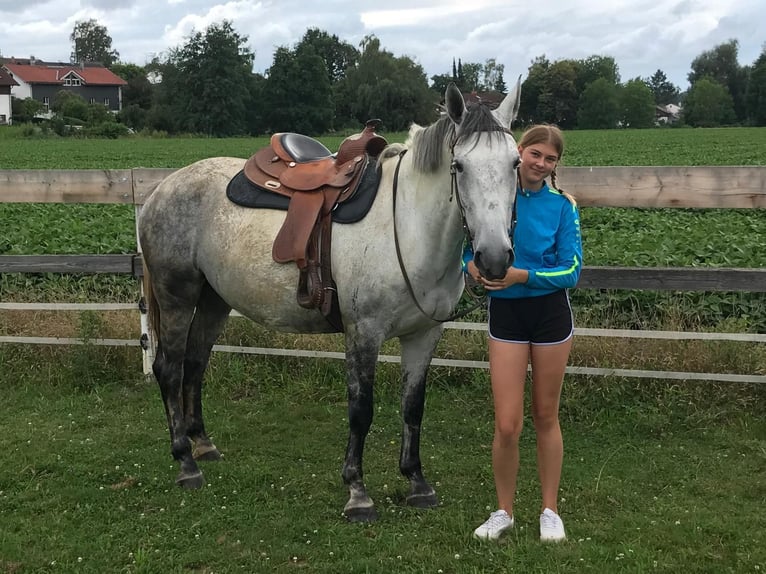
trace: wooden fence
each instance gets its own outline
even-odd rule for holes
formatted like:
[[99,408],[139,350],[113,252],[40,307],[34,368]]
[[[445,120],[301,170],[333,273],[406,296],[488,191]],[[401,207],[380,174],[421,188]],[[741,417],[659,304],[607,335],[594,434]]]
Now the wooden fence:
[[[662,167],[560,167],[560,176],[581,206],[656,208],[707,208],[766,209],[766,167]],[[0,170],[0,202],[45,203],[105,203],[134,205],[137,218],[143,204],[161,180],[175,170],[135,168],[122,170]],[[700,291],[727,291],[766,292],[766,269],[703,268],[609,267],[585,266],[577,287],[585,288]],[[100,273],[129,274],[139,278],[142,274],[140,252],[138,248],[136,253],[120,255],[28,255],[0,256],[0,273]],[[569,367],[567,371],[575,373],[653,378],[765,383],[766,376],[591,368]],[[696,333],[577,328],[576,333],[587,336],[630,337],[644,338],[733,340],[760,343],[766,342],[766,335],[741,333]],[[0,309],[81,309],[138,308],[138,305],[53,303],[47,304],[0,303]],[[221,351],[317,357],[343,358],[342,353],[276,349],[262,349],[216,346]],[[0,337],[0,343],[77,344],[75,339],[30,337]],[[435,359],[433,364],[487,368],[486,362]],[[470,323],[451,323],[447,328],[470,329],[486,329],[485,325]],[[138,341],[98,340],[94,344],[117,345],[139,345]],[[151,356],[144,351],[144,371],[149,372]],[[142,312],[142,333],[147,334],[145,316]],[[398,357],[384,357],[381,361],[397,361]]]

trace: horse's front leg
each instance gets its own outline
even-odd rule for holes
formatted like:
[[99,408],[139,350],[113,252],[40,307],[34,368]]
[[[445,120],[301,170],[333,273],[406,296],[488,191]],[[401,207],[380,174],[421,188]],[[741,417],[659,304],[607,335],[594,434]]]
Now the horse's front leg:
[[406,499],[407,504],[420,508],[431,508],[438,504],[436,493],[423,476],[420,455],[421,426],[424,410],[427,372],[431,359],[442,333],[442,326],[440,325],[429,330],[404,337],[400,337],[402,358],[402,389],[401,406],[403,425],[400,458],[400,471],[410,482],[410,492]]
[[345,459],[342,471],[342,477],[349,490],[349,499],[344,508],[344,514],[350,522],[371,522],[377,520],[378,516],[372,500],[367,494],[363,479],[363,454],[365,443],[373,418],[373,393],[375,372],[380,342],[360,334],[361,330],[347,327],[346,336],[346,355],[348,398],[349,435]]

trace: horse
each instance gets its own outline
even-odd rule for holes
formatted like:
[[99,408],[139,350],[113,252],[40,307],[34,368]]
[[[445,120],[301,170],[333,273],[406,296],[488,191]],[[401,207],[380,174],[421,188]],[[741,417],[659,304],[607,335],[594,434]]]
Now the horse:
[[[471,240],[477,266],[485,278],[501,278],[513,261],[513,247],[509,235],[520,154],[510,128],[520,104],[520,78],[515,87],[494,110],[485,104],[468,106],[454,83],[447,87],[439,118],[426,127],[413,123],[405,143],[388,144],[378,156],[379,183],[374,203],[362,221],[346,224],[332,223],[332,270],[344,333],[349,433],[341,475],[350,496],[342,511],[349,522],[370,522],[378,519],[374,504],[365,487],[362,464],[364,445],[373,420],[373,390],[378,353],[384,341],[396,337],[401,343],[401,406],[402,426],[399,471],[410,482],[405,504],[426,509],[438,505],[436,492],[424,477],[420,457],[421,424],[423,419],[427,370],[446,321],[458,303],[465,288],[461,257],[465,241]],[[317,309],[307,309],[296,304],[297,266],[274,262],[271,247],[285,217],[284,210],[243,208],[229,201],[224,190],[246,161],[239,158],[217,157],[204,159],[177,170],[161,181],[143,206],[138,225],[145,277],[145,298],[157,347],[152,368],[165,406],[172,453],[180,468],[175,483],[186,488],[199,488],[205,483],[197,461],[216,460],[222,456],[204,427],[202,407],[202,380],[214,345],[232,309],[271,330],[298,333],[338,332]]]

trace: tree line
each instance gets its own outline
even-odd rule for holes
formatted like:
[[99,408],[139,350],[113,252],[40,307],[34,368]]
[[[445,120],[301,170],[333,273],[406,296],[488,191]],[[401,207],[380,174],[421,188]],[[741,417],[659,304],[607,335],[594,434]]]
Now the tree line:
[[[106,28],[93,19],[76,23],[72,35],[72,62],[101,62],[128,83],[123,89],[123,108],[115,121],[137,131],[202,134],[219,137],[291,131],[314,135],[357,129],[369,118],[382,118],[385,131],[403,131],[413,122],[428,124],[436,118],[446,84],[454,81],[463,91],[497,95],[505,92],[504,66],[491,58],[482,64],[452,60],[452,71],[427,78],[424,68],[407,56],[397,56],[385,49],[374,35],[366,36],[357,48],[322,29],[310,28],[294,46],[276,48],[271,65],[264,74],[253,72],[254,53],[248,46],[248,37],[238,33],[226,19],[191,34],[185,42],[143,65],[121,62]],[[752,65],[738,65],[738,41],[733,39],[700,54],[692,61],[688,79],[691,87],[683,94],[659,68],[651,77],[630,79],[623,83],[615,59],[605,56],[550,61],[543,55],[532,60],[522,90],[519,120],[524,124],[551,122],[565,129],[645,128],[655,126],[656,106],[674,103],[682,106],[681,124],[700,127],[731,125],[766,126],[766,48]],[[87,120],[95,115],[101,123],[105,118],[74,101],[71,94],[61,94],[61,101],[53,101],[53,111]],[[34,103],[15,101],[14,115],[28,115]]]

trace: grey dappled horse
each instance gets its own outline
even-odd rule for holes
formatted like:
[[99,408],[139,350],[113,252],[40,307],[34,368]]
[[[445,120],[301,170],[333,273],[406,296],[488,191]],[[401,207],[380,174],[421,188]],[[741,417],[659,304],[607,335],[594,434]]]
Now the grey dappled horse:
[[[383,341],[397,336],[401,344],[402,370],[401,410],[403,421],[399,470],[411,482],[407,503],[420,508],[437,505],[436,493],[423,476],[419,451],[427,370],[443,328],[440,320],[449,316],[463,293],[461,257],[465,226],[471,236],[476,262],[485,278],[501,278],[514,259],[508,235],[519,155],[509,127],[519,108],[520,82],[495,111],[481,104],[467,109],[460,91],[452,84],[445,93],[445,114],[429,127],[412,126],[406,144],[391,144],[380,155],[381,178],[376,199],[368,215],[358,223],[332,225],[332,268],[345,335],[348,397],[349,436],[341,475],[351,494],[343,512],[351,521],[371,521],[378,517],[363,481],[362,454],[373,417],[373,385],[378,354]],[[213,347],[232,308],[269,329],[299,333],[320,333],[333,331],[319,310],[303,308],[296,303],[297,266],[277,263],[272,260],[272,243],[286,215],[282,210],[242,208],[228,201],[225,190],[231,178],[243,168],[243,159],[221,157],[202,160],[178,170],[163,180],[146,203],[138,225],[146,273],[146,294],[158,347],[153,369],[159,384],[168,420],[172,454],[181,467],[176,483],[189,488],[198,488],[205,482],[196,460],[217,460],[221,455],[204,429],[201,394],[202,378]],[[396,256],[395,233],[401,249],[401,264]]]

